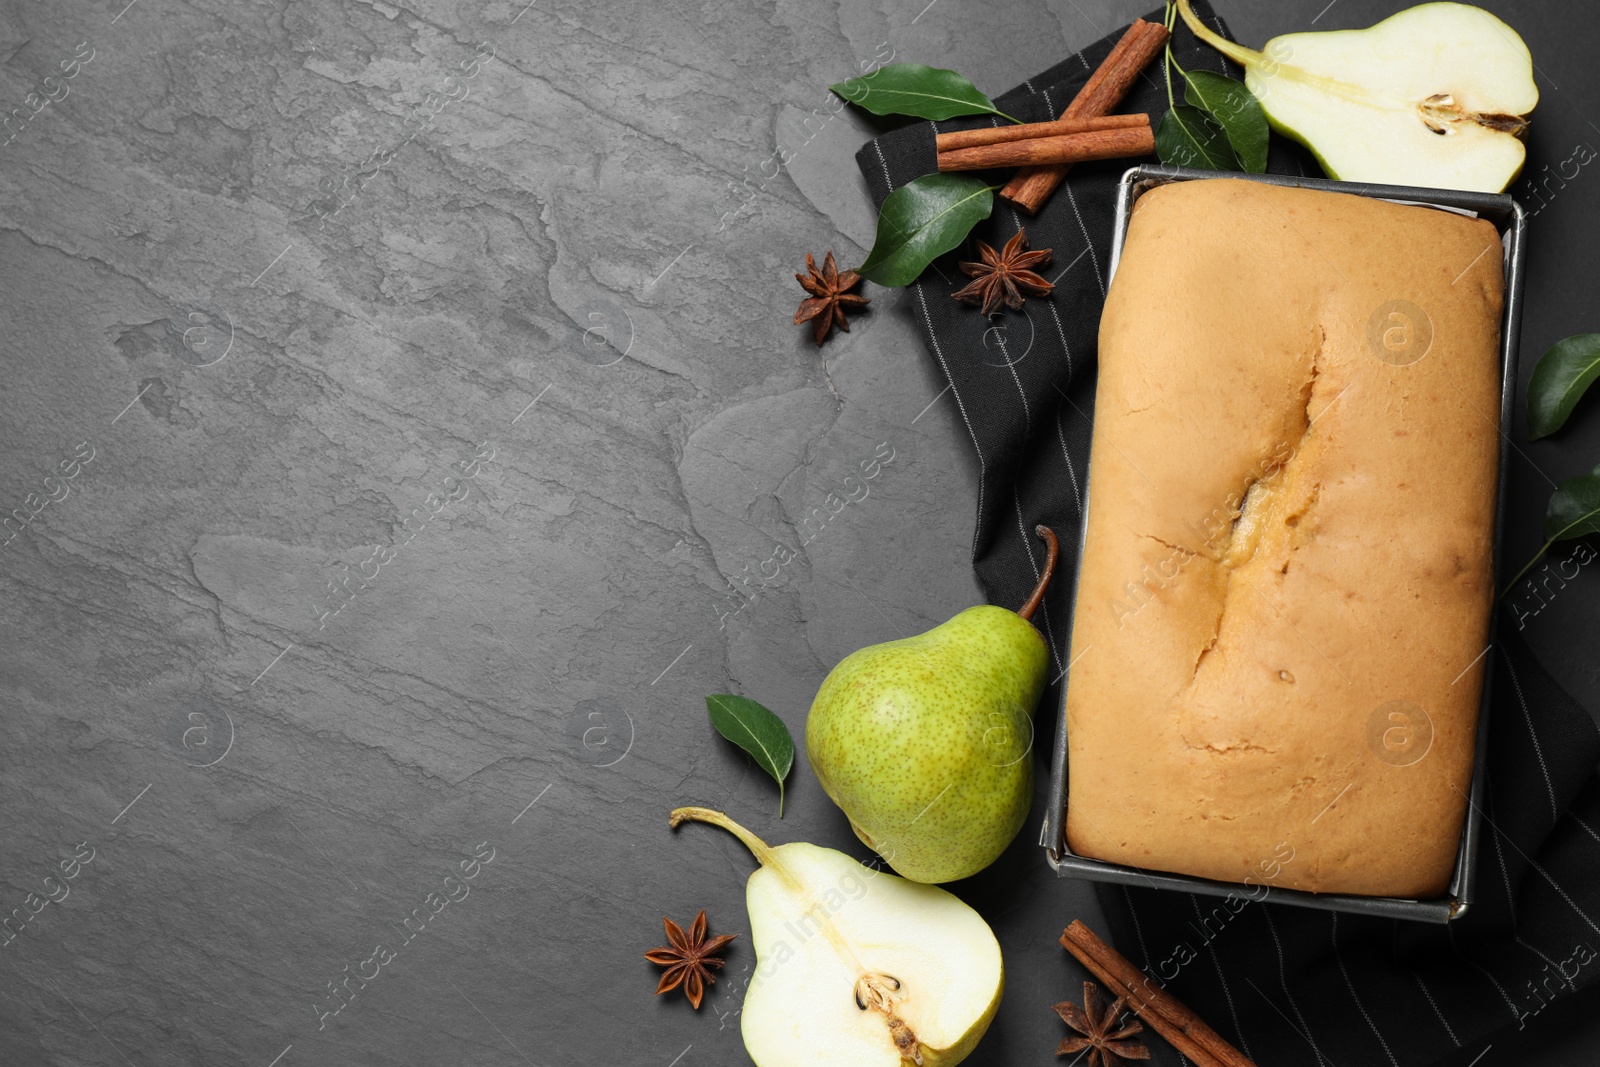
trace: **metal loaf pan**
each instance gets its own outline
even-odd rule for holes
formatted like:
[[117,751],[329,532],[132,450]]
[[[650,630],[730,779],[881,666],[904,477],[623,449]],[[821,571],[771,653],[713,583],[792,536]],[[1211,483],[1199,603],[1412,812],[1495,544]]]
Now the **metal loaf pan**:
[[[1056,739],[1052,757],[1051,800],[1041,839],[1049,865],[1061,876],[1219,896],[1244,893],[1253,899],[1311,908],[1444,924],[1465,915],[1474,897],[1476,861],[1484,820],[1482,812],[1489,705],[1494,659],[1491,654],[1485,665],[1479,705],[1474,774],[1453,875],[1444,898],[1425,900],[1312,893],[1263,885],[1212,881],[1189,876],[1141,869],[1077,856],[1068,850],[1064,837],[1068,787],[1067,775],[1066,694],[1071,682],[1070,668],[1063,683]],[[1506,287],[1501,332],[1501,441],[1493,542],[1495,573],[1499,573],[1510,439],[1525,256],[1525,214],[1510,196],[1459,191],[1361,184],[1269,174],[1255,175],[1149,165],[1127,170],[1118,188],[1111,260],[1114,275],[1136,199],[1151,188],[1174,182],[1216,178],[1242,179],[1274,185],[1331,191],[1473,213],[1495,225],[1502,238]],[[1497,613],[1490,613],[1489,643],[1495,642]],[[1078,569],[1074,570],[1070,604],[1076,608]],[[1086,489],[1084,532],[1092,494],[1092,486]],[[1084,535],[1080,535],[1077,556],[1081,568]]]

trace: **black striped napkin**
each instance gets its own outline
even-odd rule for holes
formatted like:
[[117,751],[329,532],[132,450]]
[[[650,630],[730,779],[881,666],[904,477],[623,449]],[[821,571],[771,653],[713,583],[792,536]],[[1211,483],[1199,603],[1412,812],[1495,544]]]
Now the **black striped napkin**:
[[[1445,928],[1251,903],[1217,934],[1205,922],[1218,900],[1146,889],[1097,886],[1118,949],[1153,973],[1184,945],[1196,954],[1169,983],[1170,990],[1264,1067],[1291,1064],[1412,1067],[1447,1059],[1505,1027],[1520,1027],[1545,1004],[1600,978],[1600,735],[1587,713],[1556,686],[1507,624],[1496,648],[1485,839],[1479,855],[1478,899],[1467,916]],[[949,295],[964,282],[950,254],[929,268],[909,292],[912,309],[977,452],[979,475],[974,564],[992,602],[1010,605],[1023,601],[1043,559],[1043,548],[1031,531],[1040,521],[1053,526],[1066,546],[1078,543],[1093,410],[1098,320],[1106,286],[1115,186],[1128,161],[1079,165],[1036,218],[1028,218],[1001,203],[975,234],[997,247],[1025,226],[1031,247],[1053,249],[1054,294],[992,324]],[[856,157],[875,200],[935,167],[934,134],[988,123],[965,119],[903,126],[866,145]],[[999,108],[1028,122],[1053,119],[1120,38],[1121,28],[997,99]],[[1068,582],[1058,579],[1038,618],[1062,674]],[[1168,105],[1157,63],[1118,109],[1161,116]],[[1174,48],[1183,67],[1239,73],[1180,28]],[[1276,138],[1270,170],[1317,174],[1301,150]],[[1039,737],[1054,737],[1055,687],[1041,704]],[[1205,21],[1227,31],[1204,3],[1195,3]]]

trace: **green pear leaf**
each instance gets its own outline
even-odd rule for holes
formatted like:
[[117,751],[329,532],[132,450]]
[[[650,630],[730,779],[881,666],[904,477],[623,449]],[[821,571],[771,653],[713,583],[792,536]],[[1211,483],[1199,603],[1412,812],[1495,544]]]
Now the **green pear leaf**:
[[830,90],[844,99],[878,115],[903,115],[935,120],[940,120],[964,115],[993,114],[1015,122],[1019,121],[1002,112],[966,78],[955,71],[911,63],[888,64],[867,75],[831,85]]
[[968,174],[936,173],[921,176],[889,194],[880,211],[874,244],[865,262],[855,270],[870,280],[886,287],[911,285],[932,260],[958,246],[978,222],[989,217],[993,209],[993,187]]
[[1600,467],[1596,467],[1593,471],[1561,483],[1552,495],[1548,506],[1545,524],[1545,534],[1549,542],[1567,540],[1600,532]]
[[1207,112],[1220,125],[1244,170],[1253,173],[1265,173],[1270,133],[1265,111],[1243,82],[1210,71],[1186,71],[1186,102]]
[[1555,543],[1593,534],[1600,533],[1600,465],[1590,472],[1562,482],[1553,493],[1548,504],[1544,528],[1546,540],[1539,550],[1507,584],[1500,595],[1506,596],[1538,562]]
[[1569,337],[1557,342],[1538,361],[1528,385],[1528,414],[1531,439],[1538,439],[1554,433],[1562,427],[1587,389],[1600,375],[1600,334],[1583,334]]
[[783,816],[784,782],[792,767],[794,755],[794,742],[788,729],[778,716],[758,702],[742,696],[727,694],[706,696],[710,721],[718,733],[748,753],[758,765],[777,781],[780,792],[779,818]]
[[1155,139],[1159,157],[1165,164],[1229,171],[1241,170],[1241,164],[1221,125],[1207,113],[1192,105],[1176,104],[1164,116],[1156,132]]

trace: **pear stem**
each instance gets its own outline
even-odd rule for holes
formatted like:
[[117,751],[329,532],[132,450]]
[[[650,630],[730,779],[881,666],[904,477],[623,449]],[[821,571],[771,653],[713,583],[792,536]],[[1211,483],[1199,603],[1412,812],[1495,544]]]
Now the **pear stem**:
[[1260,52],[1246,48],[1221,36],[1202,23],[1194,11],[1190,0],[1177,0],[1177,7],[1185,22],[1196,37],[1210,45],[1221,53],[1248,68],[1259,65],[1263,58]]
[[1057,537],[1052,529],[1041,524],[1036,526],[1036,534],[1047,542],[1047,557],[1044,568],[1034,589],[1027,600],[1017,612],[1022,619],[1031,621],[1032,616],[1042,602],[1053,575],[1059,556],[1059,545]]
[[[924,1063],[919,1038],[894,1010],[894,1002],[902,997],[900,980],[866,968],[823,911],[820,929],[838,954],[858,971],[859,976],[854,987],[855,1003],[863,1010],[872,1009],[883,1014],[892,1041],[904,1060],[920,1065]],[[774,853],[766,843],[722,812],[700,806],[688,806],[671,810],[668,823],[675,829],[687,821],[698,821],[717,826],[733,834],[748,848],[762,866],[772,870],[798,893],[806,893],[806,888]],[[819,909],[814,897],[808,894],[811,905],[803,914],[810,915]],[[1055,563],[1054,538],[1051,534],[1052,552],[1047,568]],[[886,980],[894,983],[892,990],[885,987]]]
[[725,813],[698,806],[676,808],[669,814],[669,823],[674,830],[686,821],[698,821],[717,826],[731,833],[740,840],[763,866],[770,865],[773,850],[761,839],[728,817]]
[[[737,837],[749,850],[763,868],[770,870],[796,894],[814,900],[803,882],[776,853],[776,850],[722,812],[698,806],[690,806],[673,809],[669,815],[669,823],[674,830],[687,821],[699,821],[722,828]],[[823,934],[840,955],[864,975],[869,973],[829,920],[824,917],[821,927]]]

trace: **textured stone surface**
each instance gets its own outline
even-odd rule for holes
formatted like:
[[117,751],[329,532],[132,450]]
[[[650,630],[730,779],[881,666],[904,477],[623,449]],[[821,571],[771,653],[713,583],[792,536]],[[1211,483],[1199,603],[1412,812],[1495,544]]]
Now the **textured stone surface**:
[[[828,667],[856,647],[932,626],[980,597],[968,565],[974,475],[967,442],[896,293],[873,290],[873,310],[819,352],[790,321],[805,251],[859,258],[873,230],[850,155],[872,124],[828,109],[823,89],[876,55],[956,67],[996,93],[1148,7],[1125,0],[867,3],[515,0],[13,0],[0,6],[0,101],[17,112],[0,153],[0,509],[39,513],[0,553],[0,883],[4,910],[42,908],[0,954],[0,1063],[49,1065],[734,1064],[744,1062],[736,1015],[753,956],[742,939],[701,1015],[651,993],[661,914],[740,932],[747,858],[709,828],[666,829],[674,803],[721,806],[773,841],[808,839],[865,855],[801,761],[780,824],[772,785],[706,726],[704,694],[732,690],[762,700],[798,731]],[[1045,1062],[1061,1028],[1046,1008],[1077,980],[1054,938],[1070,917],[1097,919],[1089,889],[1052,878],[1034,844],[1039,810],[997,867],[956,888],[995,924],[1007,955],[1008,996],[975,1064]],[[1588,169],[1556,186],[1533,224],[1527,349],[1594,326],[1586,264],[1596,195]],[[1594,139],[1593,11],[1555,4],[1509,13],[1539,56],[1544,89],[1532,173]],[[1600,706],[1593,646],[1598,578],[1586,571],[1526,624],[1537,649],[1580,698]],[[1600,419],[1580,418],[1560,439],[1520,450],[1507,557],[1531,554],[1548,484],[1593,466]],[[1239,0],[1224,10],[1246,41],[1309,24],[1324,3]],[[811,509],[883,447],[892,455],[862,498],[820,526]],[[1362,26],[1393,5],[1344,0],[1318,26]],[[378,971],[336,1017],[329,984]],[[1583,1026],[1542,1061],[1579,1062]],[[775,577],[757,577],[779,543],[799,552]],[[60,96],[20,125],[29,92]],[[413,935],[402,920],[443,908]]]

